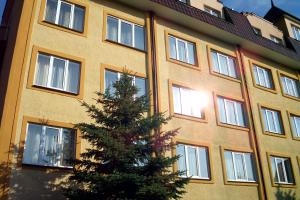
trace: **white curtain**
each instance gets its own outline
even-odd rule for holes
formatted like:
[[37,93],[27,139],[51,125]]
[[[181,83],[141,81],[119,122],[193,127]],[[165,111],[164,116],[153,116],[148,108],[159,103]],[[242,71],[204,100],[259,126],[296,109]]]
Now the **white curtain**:
[[55,88],[63,89],[64,76],[65,66],[65,61],[60,59],[54,58],[53,65],[52,78],[51,82],[51,86]]
[[66,90],[73,93],[78,94],[79,87],[80,71],[80,64],[76,62],[73,62],[69,61],[68,72],[68,78],[66,84]]
[[276,129],[277,132],[282,133],[283,132],[281,124],[281,120],[279,112],[274,112],[274,122]]
[[108,16],[107,19],[107,39],[117,42],[118,40],[118,19]]
[[28,164],[38,164],[39,160],[40,152],[40,145],[42,130],[42,126],[33,124],[28,124],[27,134],[25,144],[24,154],[23,159],[23,163]]
[[235,60],[233,58],[229,57],[228,60],[229,74],[228,75],[235,78],[237,77],[235,64]]
[[220,73],[227,75],[229,75],[228,67],[227,62],[227,57],[224,56],[219,54],[220,66]]
[[49,70],[50,62],[50,56],[42,55],[44,54],[39,54],[38,57],[38,62],[37,71],[35,79],[35,84],[41,86],[47,86],[47,82]]
[[46,11],[45,16],[45,20],[52,23],[55,23],[57,10],[58,0],[47,0]]
[[273,179],[275,183],[278,182],[278,176],[277,172],[276,167],[275,157],[271,157],[270,160],[271,158],[271,166]]
[[187,45],[188,55],[188,62],[189,64],[193,64],[194,66],[195,62],[195,45],[193,43],[189,43],[188,41]]
[[132,40],[133,42],[132,29],[133,28],[132,25],[125,22],[121,22],[121,43],[126,45],[131,46],[133,45]]
[[292,116],[290,120],[292,125],[292,129],[294,136],[299,137],[300,137],[300,117]]
[[75,6],[74,10],[73,25],[73,29],[74,29],[80,32],[83,32],[84,24],[85,10],[83,8],[76,6]]
[[235,163],[236,171],[236,175],[237,179],[247,180],[246,179],[246,173],[244,168],[243,155],[238,153],[236,153],[234,157],[235,157]]
[[218,97],[218,108],[220,120],[222,123],[227,123],[226,117],[225,106],[224,99],[222,97]]
[[188,153],[189,169],[189,175],[192,176],[198,176],[197,158],[196,153],[196,148],[188,146],[187,149]]
[[237,115],[238,121],[238,125],[241,126],[245,126],[245,118],[243,109],[243,105],[240,103],[236,102]]
[[173,93],[173,105],[174,113],[178,113],[180,114],[182,113],[181,106],[182,105],[181,101],[180,88],[172,86],[174,87],[172,87]]
[[176,154],[180,156],[178,162],[178,169],[179,171],[183,171],[186,173],[183,175],[187,175],[186,172],[187,168],[186,167],[186,159],[185,150],[185,146],[181,144],[177,144],[176,149]]
[[255,167],[254,166],[252,157],[250,153],[244,153],[245,158],[245,162],[246,168],[248,179],[250,181],[255,181],[255,172],[257,171],[254,171]]
[[144,38],[145,38],[144,32],[144,28],[136,25],[134,26],[135,32],[135,47],[139,49],[144,50],[145,48],[145,42]]
[[169,46],[170,54],[170,58],[177,59],[176,54],[177,54],[176,51],[177,53],[176,48],[176,41],[174,37],[170,36],[169,37]]
[[71,5],[69,4],[67,4],[63,2],[61,2],[61,4],[59,16],[59,20],[58,24],[63,26],[66,27],[71,28],[70,26],[71,10]]
[[178,60],[185,62],[187,62],[186,54],[185,43],[179,40],[177,40],[178,48]]
[[59,134],[59,130],[60,129],[47,127],[46,130],[44,146],[43,162],[48,165],[57,165],[58,158],[59,154],[59,148],[58,144]]
[[227,178],[229,180],[235,180],[234,169],[233,165],[233,161],[232,152],[229,151],[225,151],[224,153],[226,166]]
[[227,117],[227,123],[237,125],[237,122],[235,112],[234,102],[225,100],[226,115]]
[[189,89],[181,88],[180,87],[181,102],[182,114],[187,115],[192,115],[192,108],[190,96],[190,91]]
[[199,150],[199,162],[201,177],[204,178],[209,178],[210,174],[209,176],[209,163],[207,149],[205,148],[198,148]]
[[220,72],[220,67],[218,61],[218,56],[216,52],[212,51],[211,54],[212,58],[213,70],[217,72]]

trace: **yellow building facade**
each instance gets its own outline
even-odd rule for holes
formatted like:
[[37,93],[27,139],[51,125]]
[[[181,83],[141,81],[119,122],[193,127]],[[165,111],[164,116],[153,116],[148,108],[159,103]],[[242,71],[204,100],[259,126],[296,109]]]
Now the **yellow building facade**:
[[[33,130],[41,130],[39,137],[51,130],[55,130],[62,145],[67,131],[73,141],[74,155],[78,158],[88,145],[86,141],[80,140],[80,135],[70,131],[76,123],[90,120],[80,102],[85,101],[92,104],[97,91],[103,91],[109,82],[109,76],[119,77],[125,67],[135,77],[135,84],[144,84],[146,90],[153,94],[151,100],[153,106],[150,112],[165,112],[173,118],[162,130],[180,128],[179,133],[173,140],[177,147],[170,153],[182,155],[181,159],[173,168],[187,171],[186,176],[192,177],[183,199],[278,199],[278,195],[283,195],[290,192],[300,198],[300,56],[300,43],[297,39],[297,34],[293,37],[293,30],[288,28],[291,39],[281,45],[255,34],[251,26],[261,28],[263,33],[280,37],[286,30],[272,29],[263,30],[262,28],[274,25],[259,18],[251,17],[248,22],[247,16],[223,7],[219,1],[135,0],[130,1],[80,0],[27,0],[23,2],[15,1],[8,2],[1,25],[10,27],[3,32],[1,42],[5,43],[0,74],[0,115],[1,119],[0,130],[0,199],[65,199],[58,187],[70,171],[70,167],[62,161],[54,162],[48,159],[48,164],[33,156],[33,150],[29,152],[29,147],[34,147]],[[60,16],[63,9],[70,9],[70,21],[67,28]],[[57,6],[55,16],[49,17],[51,1]],[[249,35],[239,30],[240,25],[247,23]],[[299,19],[288,16],[290,21],[300,27]],[[131,37],[120,31],[130,27]],[[40,66],[47,66],[49,70],[46,74]],[[63,77],[57,78],[60,70],[64,70]],[[81,19],[80,23],[75,24],[76,19]],[[57,85],[60,79],[63,84]],[[62,157],[69,155],[61,153]]]

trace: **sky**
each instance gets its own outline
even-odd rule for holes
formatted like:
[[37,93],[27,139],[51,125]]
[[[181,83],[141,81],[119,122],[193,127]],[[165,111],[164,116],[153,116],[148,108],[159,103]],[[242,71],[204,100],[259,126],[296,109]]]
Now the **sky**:
[[0,20],[1,22],[3,11],[5,6],[6,0],[0,0]]
[[[253,12],[260,16],[264,16],[271,7],[271,0],[221,0],[224,4],[226,6],[235,10],[239,12],[245,11],[249,12]],[[299,18],[300,18],[300,0],[273,0],[275,5],[285,11]]]

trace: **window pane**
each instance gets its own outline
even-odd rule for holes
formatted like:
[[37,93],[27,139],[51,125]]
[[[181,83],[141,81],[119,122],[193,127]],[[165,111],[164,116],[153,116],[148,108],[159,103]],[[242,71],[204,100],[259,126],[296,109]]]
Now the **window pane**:
[[273,116],[273,112],[268,110],[266,110],[266,115],[268,116],[266,116],[268,121],[269,127],[268,131],[272,132],[276,132],[274,119]]
[[212,58],[213,67],[214,71],[221,73],[220,72],[218,61],[218,54],[215,52],[213,51],[211,52]]
[[234,102],[226,100],[225,101],[226,115],[227,119],[227,123],[235,125],[237,125],[236,117],[235,112]]
[[228,67],[227,62],[227,57],[223,56],[224,55],[219,54],[220,66],[219,65],[220,69],[220,73],[227,75],[229,75]]
[[201,118],[202,113],[200,112],[202,112],[201,103],[200,104],[201,100],[201,96],[199,92],[194,91],[190,90],[190,103],[189,103],[191,106],[191,115],[196,117]]
[[261,68],[257,68],[258,70],[259,82],[260,80],[259,85],[266,87],[267,85],[264,74],[264,70]]
[[178,58],[180,61],[187,62],[186,55],[185,43],[182,41],[178,40]]
[[206,148],[199,148],[199,155],[200,169],[201,177],[204,178],[208,178],[210,177],[209,170],[209,166],[208,153]]
[[57,0],[47,0],[46,11],[45,16],[45,20],[52,23],[55,23],[56,18],[56,14],[58,2]]
[[245,163],[247,172],[248,180],[251,181],[255,181],[255,169],[254,165],[255,166],[251,155],[250,153],[246,153],[244,154],[245,158]]
[[261,85],[260,81],[259,80],[258,71],[258,67],[254,65],[253,68],[253,72],[255,80],[255,82],[257,85]]
[[76,6],[75,5],[74,12],[73,28],[74,29],[78,31],[83,32],[84,26],[84,20],[85,10],[83,8]]
[[76,134],[72,131],[68,129],[63,129],[62,142],[62,147],[61,164],[63,166],[70,166],[71,164],[72,159],[76,158],[75,157],[75,138]]
[[145,43],[144,39],[145,37],[144,32],[144,28],[136,25],[134,26],[135,30],[135,47],[139,49],[144,50],[145,48]]
[[176,147],[176,151],[177,155],[180,155],[180,157],[178,161],[178,170],[181,171],[185,171],[184,175],[186,176],[186,169],[187,171],[186,164],[185,150],[185,146],[181,144],[178,144]]
[[300,137],[300,117],[294,116],[293,115],[290,119],[292,127],[292,131],[295,137]]
[[278,183],[278,176],[276,164],[275,159],[275,157],[271,157],[270,160],[271,158],[271,165],[272,171],[273,179],[275,183]]
[[65,60],[54,58],[53,65],[52,77],[51,82],[51,87],[62,89],[63,89],[64,76],[65,70]]
[[281,133],[283,133],[282,122],[281,124],[280,113],[278,112],[274,112],[274,121],[276,129],[276,132]]
[[235,62],[234,59],[229,57],[228,59],[229,69],[229,76],[236,78],[237,77],[236,72]]
[[138,89],[139,90],[137,94],[138,98],[139,97],[143,95],[146,95],[146,82],[144,78],[141,78],[135,77],[135,85]]
[[234,154],[235,160],[236,174],[236,178],[242,180],[247,180],[246,175],[245,169],[244,167],[243,154],[237,153]]
[[285,176],[284,173],[285,167],[284,169],[284,164],[283,160],[279,158],[280,159],[275,159],[278,172],[279,177],[279,181],[282,182],[286,182]]
[[226,166],[227,178],[229,180],[234,180],[236,179],[234,173],[234,169],[233,162],[232,153],[228,151],[225,151],[225,162]]
[[224,99],[220,97],[218,97],[218,106],[220,121],[223,123],[227,123],[225,110],[225,106]]
[[130,46],[134,45],[132,43],[133,39],[132,32],[132,25],[122,21],[121,24],[121,43],[126,45]]
[[182,110],[182,114],[187,115],[191,115],[192,111],[192,107],[190,101],[191,103],[190,99],[191,100],[190,94],[190,90],[184,88],[180,88],[181,96],[181,102]]
[[273,83],[271,72],[272,71],[266,70],[264,70],[264,73],[266,81],[266,87],[269,88],[274,88]]
[[290,159],[285,159],[284,161],[286,172],[287,178],[287,182],[290,183],[294,183],[294,180],[292,171],[292,167],[290,161]]
[[117,42],[118,40],[118,19],[108,16],[107,19],[107,39]]
[[42,163],[46,164],[47,165],[57,165],[57,159],[59,155],[58,148],[58,139],[59,129],[47,127],[46,129],[46,133],[45,137],[43,153],[43,158]]
[[192,176],[198,176],[197,158],[196,153],[196,148],[190,147],[186,148],[188,149],[188,153],[189,167],[189,175]]
[[181,99],[180,92],[180,88],[176,87],[173,86],[172,91],[173,89],[173,105],[174,113],[178,113],[180,114],[182,113],[181,108]]
[[237,114],[238,120],[238,125],[241,126],[245,126],[245,123],[244,116],[245,118],[244,114],[243,107],[241,103],[236,103]]
[[71,5],[63,2],[61,2],[60,12],[59,15],[59,19],[58,24],[63,26],[66,27],[70,28],[70,22],[71,18],[70,20],[71,14]]
[[293,80],[292,80],[288,78],[286,78],[287,91],[287,95],[288,94],[292,96],[296,96],[295,95],[293,88]]
[[113,71],[106,70],[105,73],[105,89],[106,91],[109,87],[110,91],[109,89],[110,94],[114,94],[115,92],[115,87],[114,89],[113,85],[118,79],[118,74],[115,72],[111,72]]
[[169,42],[170,54],[170,58],[177,59],[176,54],[176,41],[174,37],[169,36]]
[[266,109],[262,109],[262,112],[261,110],[263,117],[264,121],[265,131],[269,131],[269,122],[268,122]]
[[23,163],[28,164],[37,164],[39,163],[40,151],[40,145],[42,130],[42,126],[33,124],[28,124],[27,134],[25,142],[25,146],[23,159]]
[[47,82],[49,70],[50,62],[50,56],[46,56],[46,55],[39,54],[38,57],[38,63],[36,75],[35,80],[35,84],[41,86],[47,86]]
[[188,63],[190,64],[193,64],[194,66],[195,62],[195,45],[193,43],[189,43],[188,41],[187,45],[188,49],[188,57],[189,55],[188,59]]
[[68,70],[68,78],[66,84],[66,90],[70,92],[75,93],[77,94],[79,89],[80,70],[80,64],[76,62],[71,62],[70,60]]
[[288,91],[285,77],[281,77],[282,84],[284,92],[284,93],[288,93]]

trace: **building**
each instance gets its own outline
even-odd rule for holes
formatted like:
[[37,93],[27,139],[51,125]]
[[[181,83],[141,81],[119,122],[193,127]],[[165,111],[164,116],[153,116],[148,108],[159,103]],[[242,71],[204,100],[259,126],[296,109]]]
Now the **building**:
[[135,74],[135,84],[141,89],[141,93],[149,89],[153,94],[151,112],[166,111],[174,117],[164,129],[181,127],[179,135],[174,140],[177,146],[172,153],[183,155],[173,169],[187,170],[187,176],[193,176],[184,199],[277,199],[279,195],[294,194],[300,198],[300,19],[280,9],[273,5],[264,18],[251,13],[239,13],[223,6],[219,0],[200,1],[194,0],[117,0],[113,1],[99,0],[30,0],[21,1],[12,0],[7,2],[0,30],[0,118],[0,183],[1,189],[0,196],[4,199],[64,199],[58,188],[60,182],[70,169],[66,159],[80,154],[87,145],[72,129],[74,123],[89,120],[78,100],[83,100],[92,103],[96,91],[101,91],[119,77],[124,66]]

